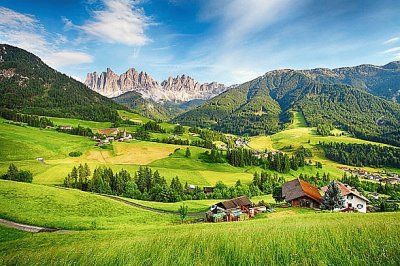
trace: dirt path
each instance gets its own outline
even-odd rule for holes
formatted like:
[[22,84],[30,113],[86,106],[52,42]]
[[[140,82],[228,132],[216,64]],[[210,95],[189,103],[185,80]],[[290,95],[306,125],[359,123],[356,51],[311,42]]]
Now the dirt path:
[[[169,211],[165,210],[161,210],[146,206],[142,205],[129,201],[123,199],[112,195],[98,194],[100,195],[114,200],[119,201],[126,204],[139,208],[150,211],[159,213],[177,215],[181,215],[177,212]],[[187,216],[192,217],[205,217],[205,213],[188,213]]]
[[34,233],[49,232],[73,232],[70,230],[63,230],[51,228],[42,227],[29,225],[23,224],[18,223],[3,219],[0,219],[0,225],[5,225],[3,226],[9,227],[22,231]]

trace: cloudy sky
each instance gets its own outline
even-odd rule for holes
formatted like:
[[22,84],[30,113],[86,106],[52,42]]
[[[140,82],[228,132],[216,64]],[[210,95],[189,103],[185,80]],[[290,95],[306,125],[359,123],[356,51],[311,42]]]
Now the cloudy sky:
[[309,68],[350,66],[366,63],[381,64],[400,59],[400,0],[378,0],[208,0],[11,0],[0,0],[0,42],[18,46],[36,54],[51,66],[78,79],[84,79],[87,72],[102,71],[109,67],[119,74],[131,67],[147,72],[160,82],[170,76],[187,74],[202,82],[218,81],[228,85],[247,81],[273,69],[284,68],[304,69]]

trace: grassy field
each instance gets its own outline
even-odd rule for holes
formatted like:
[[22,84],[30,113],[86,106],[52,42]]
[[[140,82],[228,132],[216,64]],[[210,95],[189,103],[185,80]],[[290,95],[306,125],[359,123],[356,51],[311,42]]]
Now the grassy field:
[[269,216],[251,221],[234,223],[210,224],[174,225],[122,230],[100,230],[53,234],[45,233],[33,235],[16,232],[11,229],[0,228],[0,235],[8,240],[0,242],[1,259],[0,263],[7,265],[13,264],[24,265],[143,265],[347,265],[400,265],[400,237],[397,228],[400,224],[398,214],[372,214],[368,215],[354,214],[299,214],[291,210],[274,213]]
[[149,225],[166,224],[171,223],[178,218],[170,215],[163,215],[142,210],[104,197],[73,189],[66,189],[41,185],[21,183],[10,181],[0,180],[0,217],[22,223],[47,227],[77,230],[99,229],[120,229],[139,226],[144,224]]
[[151,119],[145,117],[135,113],[129,112],[122,110],[118,110],[118,114],[123,118],[127,118],[132,121],[135,122],[144,124],[145,123],[149,121],[151,121]]
[[[22,223],[77,231],[62,233],[46,233],[34,234],[21,232],[0,226],[0,265],[204,265],[399,265],[400,261],[400,213],[374,213],[362,214],[318,212],[308,209],[296,208],[276,209],[274,213],[262,214],[249,221],[213,224],[208,223],[180,224],[177,216],[146,211],[97,195],[77,190],[0,180],[0,217]],[[186,201],[191,211],[203,211],[218,200]],[[179,203],[166,204],[133,200],[138,203],[156,208],[175,211]],[[271,201],[271,196],[251,199]]]
[[65,125],[69,125],[75,127],[79,125],[86,128],[87,127],[93,129],[105,128],[109,128],[113,125],[112,124],[111,122],[99,122],[83,120],[67,118],[49,117],[48,117],[55,125],[56,126]]
[[43,129],[18,126],[4,123],[4,120],[0,120],[0,141],[1,145],[0,154],[0,161],[11,161],[34,160],[38,157],[42,157],[46,159],[52,159],[63,158],[67,157],[70,152],[75,151],[85,152],[95,145],[93,142],[83,137],[60,133],[50,129]]

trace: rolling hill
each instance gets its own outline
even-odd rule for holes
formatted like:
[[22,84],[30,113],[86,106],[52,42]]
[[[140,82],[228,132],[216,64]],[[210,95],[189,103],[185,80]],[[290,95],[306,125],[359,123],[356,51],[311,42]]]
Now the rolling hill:
[[286,123],[291,122],[291,110],[298,110],[303,113],[308,125],[313,126],[320,124],[330,124],[349,131],[358,137],[392,144],[400,145],[400,105],[373,95],[362,90],[345,85],[320,83],[300,72],[292,70],[275,70],[260,77],[227,91],[196,108],[176,117],[173,121],[187,125],[196,126],[206,126],[229,133],[254,135],[275,133],[283,129]]
[[4,44],[0,44],[0,108],[5,108],[25,113],[62,117],[77,118],[98,121],[112,121],[118,119],[117,109],[126,109],[109,99],[94,92],[81,83],[49,67],[38,57],[31,53],[19,48]]

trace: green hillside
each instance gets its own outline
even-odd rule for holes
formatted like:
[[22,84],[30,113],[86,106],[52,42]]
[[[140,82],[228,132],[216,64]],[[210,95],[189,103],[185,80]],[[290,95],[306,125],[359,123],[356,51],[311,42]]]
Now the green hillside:
[[[50,226],[57,228],[77,230],[69,232],[31,234],[0,226],[0,249],[2,253],[0,265],[86,265],[90,264],[109,265],[199,265],[366,265],[398,265],[400,256],[399,213],[374,213],[368,214],[346,213],[317,213],[312,210],[296,208],[276,209],[273,213],[258,215],[254,220],[239,222],[210,224],[212,223],[179,224],[177,216],[162,214],[143,210],[100,196],[74,190],[67,190],[38,185],[17,183],[10,181],[0,181],[0,217],[14,219],[22,223]],[[9,200],[9,195],[13,195],[13,201]]]
[[150,99],[144,99],[141,94],[133,91],[131,91],[118,96],[111,99],[120,104],[125,106],[133,111],[142,115],[149,118],[156,120],[163,120],[165,121],[170,119],[174,115],[170,111],[161,104],[157,103]]
[[222,94],[206,102],[202,105],[177,117],[173,121],[188,125],[206,126],[228,133],[257,135],[275,133],[285,128],[286,124],[292,120],[292,110],[300,110],[304,115],[305,119],[309,125],[314,126],[318,124],[331,124],[341,129],[347,130],[358,137],[392,144],[400,146],[400,105],[372,95],[361,90],[342,85],[332,85],[319,83],[301,73],[290,70],[283,70],[279,71],[273,71],[252,81],[245,83]]
[[65,117],[99,121],[112,121],[118,119],[117,109],[124,108],[111,100],[94,92],[81,83],[51,68],[44,63],[36,56],[26,51],[19,48],[4,44],[0,44],[0,55],[2,59],[0,63],[0,108],[6,108],[25,113],[61,117]]
[[378,96],[384,97],[387,99],[400,103],[400,61],[394,61],[383,66],[367,65],[361,65],[353,67],[345,67],[334,69],[314,69],[301,71],[310,77],[322,83],[340,84],[344,84],[364,90]]

